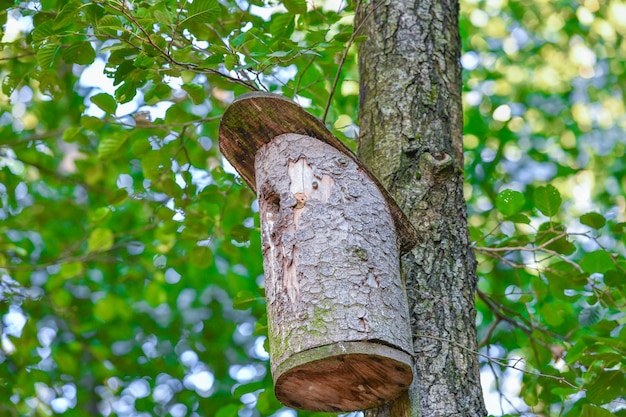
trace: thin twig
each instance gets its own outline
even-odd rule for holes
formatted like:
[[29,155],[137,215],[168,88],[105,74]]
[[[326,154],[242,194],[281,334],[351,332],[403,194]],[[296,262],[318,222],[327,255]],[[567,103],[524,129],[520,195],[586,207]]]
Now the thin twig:
[[[325,123],[332,100],[337,87],[338,82],[349,51],[353,43],[355,38],[365,22],[371,15],[382,3],[377,4],[379,5],[374,6],[370,12],[366,15],[362,22],[354,29],[352,34],[344,50],[332,85],[322,118],[322,122]],[[355,17],[359,12],[360,8],[362,4],[362,0],[359,0],[355,10]]]
[[36,55],[35,51],[31,53],[24,53],[24,54],[7,57],[0,57],[0,61],[9,61],[32,56]]
[[471,353],[485,358],[490,361],[504,367],[510,368],[529,375],[553,379],[565,384],[575,389],[580,389],[579,387],[571,383],[562,377],[530,371],[517,367],[518,363],[525,361],[524,358],[516,358],[516,362],[512,365],[506,362],[512,359],[510,359],[493,357],[476,351],[452,340],[439,337],[433,335],[421,334],[414,335],[417,337],[427,338],[445,342],[458,347]]
[[49,131],[39,134],[34,134],[21,139],[10,141],[4,142],[0,142],[0,146],[6,146],[11,147],[23,145],[35,141],[47,139],[53,139],[62,134],[65,129],[57,129],[55,130]]
[[563,232],[558,235],[552,238],[547,241],[536,247],[519,246],[507,247],[492,247],[478,246],[474,246],[475,249],[484,252],[500,252],[523,251],[545,251],[544,248],[558,240],[569,235],[565,232]]

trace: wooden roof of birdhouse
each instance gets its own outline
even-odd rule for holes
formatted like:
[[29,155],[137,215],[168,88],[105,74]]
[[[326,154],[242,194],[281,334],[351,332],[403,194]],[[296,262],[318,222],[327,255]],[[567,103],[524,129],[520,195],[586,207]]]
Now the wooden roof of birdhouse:
[[275,94],[262,92],[251,92],[238,97],[228,108],[222,117],[219,129],[219,146],[222,153],[251,188],[256,191],[255,168],[255,157],[258,150],[277,136],[288,133],[307,135],[329,144],[351,158],[376,185],[386,200],[395,223],[401,255],[407,252],[417,244],[417,233],[397,204],[385,188],[353,152],[331,133],[321,121],[294,102],[284,97]]

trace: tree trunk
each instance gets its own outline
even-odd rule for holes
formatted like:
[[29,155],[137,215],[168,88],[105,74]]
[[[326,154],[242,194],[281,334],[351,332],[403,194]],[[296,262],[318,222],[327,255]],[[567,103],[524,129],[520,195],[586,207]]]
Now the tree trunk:
[[366,416],[481,416],[486,414],[482,397],[477,356],[473,353],[477,348],[475,324],[474,293],[476,283],[475,260],[468,235],[463,186],[463,171],[460,41],[458,30],[458,2],[454,0],[384,0],[363,3],[357,12],[356,27],[369,38],[359,45],[359,57],[361,86],[359,155],[390,192],[418,231],[419,243],[403,260],[414,341],[416,378],[411,394],[393,405],[366,412]]

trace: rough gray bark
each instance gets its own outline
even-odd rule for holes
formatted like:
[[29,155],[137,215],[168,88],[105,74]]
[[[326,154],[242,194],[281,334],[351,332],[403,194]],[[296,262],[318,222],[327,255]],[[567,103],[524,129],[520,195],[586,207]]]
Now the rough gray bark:
[[330,411],[350,411],[381,404],[394,399],[408,387],[412,378],[409,354],[412,350],[406,298],[400,275],[398,244],[393,219],[384,197],[374,182],[346,154],[315,138],[296,134],[282,134],[259,149],[256,155],[256,188],[259,193],[272,373],[276,383],[276,394],[284,403],[297,408]]
[[460,43],[458,31],[458,2],[454,0],[388,0],[363,3],[358,12],[356,25],[369,39],[359,45],[361,88],[359,153],[361,158],[388,189],[418,231],[420,242],[403,261],[410,308],[416,363],[415,393],[408,407],[404,406],[393,412],[390,407],[368,411],[366,416],[389,416],[420,415],[425,417],[438,416],[481,416],[486,414],[482,397],[477,356],[469,352],[476,349],[474,293],[476,283],[475,262],[467,230],[465,204],[463,197],[463,173]]

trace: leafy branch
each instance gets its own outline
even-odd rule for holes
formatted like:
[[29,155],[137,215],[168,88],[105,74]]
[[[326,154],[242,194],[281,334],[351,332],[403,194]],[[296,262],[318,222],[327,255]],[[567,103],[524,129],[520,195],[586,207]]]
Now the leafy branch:
[[[102,4],[109,7],[130,21],[143,35],[143,37],[137,36],[141,41],[148,44],[157,51],[168,63],[192,72],[201,73],[208,73],[220,76],[234,83],[244,86],[249,89],[254,91],[258,91],[257,86],[245,80],[231,76],[215,69],[209,68],[201,68],[196,64],[180,62],[174,58],[151,38],[150,34],[124,6],[120,7],[110,3],[103,2]],[[138,48],[135,44],[134,47]]]

